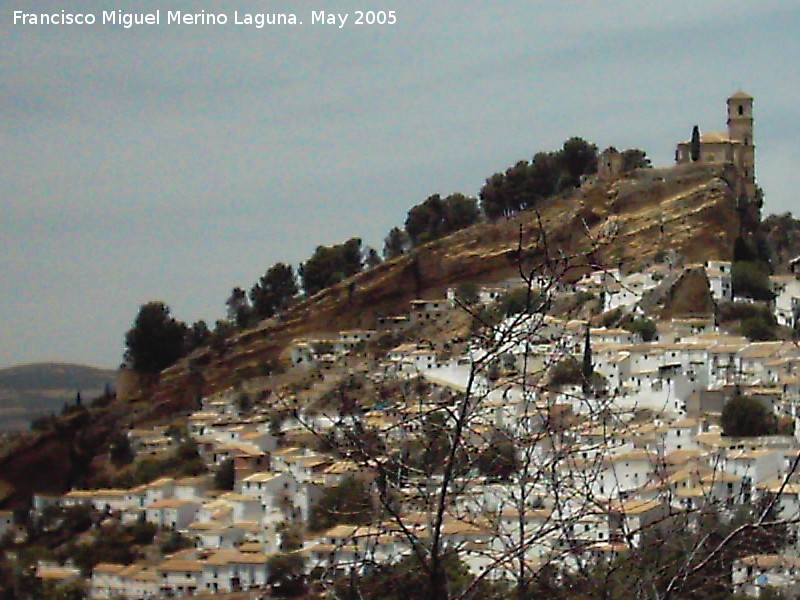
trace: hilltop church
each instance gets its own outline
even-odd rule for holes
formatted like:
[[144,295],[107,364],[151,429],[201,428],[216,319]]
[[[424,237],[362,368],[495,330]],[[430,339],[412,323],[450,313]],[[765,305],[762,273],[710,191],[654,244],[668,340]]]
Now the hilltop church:
[[[698,162],[731,162],[739,169],[744,182],[744,192],[749,199],[755,198],[755,150],[753,134],[753,97],[739,90],[727,99],[727,132],[714,132],[701,135]],[[691,162],[691,140],[677,143],[676,154],[676,163],[681,164]]]

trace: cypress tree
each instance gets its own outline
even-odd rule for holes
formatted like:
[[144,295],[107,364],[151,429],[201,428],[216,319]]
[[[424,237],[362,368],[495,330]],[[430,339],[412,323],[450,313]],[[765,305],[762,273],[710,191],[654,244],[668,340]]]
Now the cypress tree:
[[585,338],[582,367],[583,385],[584,391],[588,390],[590,385],[590,381],[593,374],[593,368],[591,347],[590,338],[590,326],[587,322]]
[[691,150],[690,148],[692,162],[697,162],[700,157],[700,134],[699,129],[697,125],[695,125],[692,130],[691,145]]

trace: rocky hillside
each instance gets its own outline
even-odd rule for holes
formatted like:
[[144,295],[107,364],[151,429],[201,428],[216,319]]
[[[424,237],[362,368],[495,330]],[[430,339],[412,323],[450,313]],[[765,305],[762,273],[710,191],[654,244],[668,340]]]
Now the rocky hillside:
[[74,486],[86,485],[106,457],[109,441],[113,433],[125,430],[130,421],[129,405],[110,396],[97,398],[79,407],[72,406],[65,414],[47,419],[46,427],[39,431],[32,431],[16,435],[5,442],[0,450],[0,508],[14,508],[24,506],[32,493],[62,493]]
[[669,169],[636,171],[616,182],[589,182],[571,195],[554,198],[538,209],[492,223],[482,223],[433,242],[325,290],[291,308],[279,319],[270,319],[234,338],[225,350],[201,349],[164,372],[152,396],[167,411],[191,405],[199,394],[227,387],[248,374],[257,374],[263,365],[286,360],[286,348],[293,338],[345,329],[373,327],[377,316],[406,313],[411,299],[440,297],[446,288],[465,281],[487,283],[519,275],[520,263],[527,270],[540,270],[557,263],[565,278],[576,279],[591,267],[620,265],[628,272],[653,262],[668,249],[679,253],[687,263],[731,258],[734,241],[740,231],[734,191],[736,172],[722,165],[683,165]]
[[[573,194],[551,200],[536,212],[528,211],[513,218],[477,225],[426,245],[321,292],[289,309],[280,319],[270,319],[230,340],[226,348],[203,348],[163,372],[157,381],[138,382],[129,372],[118,381],[125,398],[96,404],[58,419],[47,431],[23,435],[0,458],[0,506],[20,506],[32,491],[60,492],[91,477],[105,459],[109,435],[135,424],[144,425],[197,406],[198,396],[225,388],[244,378],[262,374],[266,366],[287,360],[287,347],[294,337],[374,326],[376,316],[407,313],[409,300],[441,296],[447,287],[466,281],[488,283],[519,275],[520,265],[529,270],[556,265],[565,278],[576,279],[592,267],[621,265],[628,272],[657,260],[667,249],[679,253],[687,263],[730,258],[740,226],[732,186],[735,175],[722,166],[688,165],[672,169],[639,171],[613,183],[589,183]],[[680,314],[680,307],[670,301],[668,313]],[[691,277],[676,286],[696,288]],[[688,305],[695,310],[699,301],[692,299]]]

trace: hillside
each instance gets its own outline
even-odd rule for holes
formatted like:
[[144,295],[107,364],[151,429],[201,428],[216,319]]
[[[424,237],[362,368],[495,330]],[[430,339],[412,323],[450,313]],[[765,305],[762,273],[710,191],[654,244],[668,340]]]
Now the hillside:
[[88,399],[101,394],[107,385],[113,387],[116,377],[116,371],[95,368],[90,366],[62,363],[35,363],[0,369],[0,431],[27,429],[30,422],[39,415],[61,411],[65,401],[73,401],[77,391],[81,390],[82,398]]
[[[541,268],[547,255],[552,258],[586,255],[590,250],[593,266],[621,266],[629,272],[655,261],[664,250],[676,251],[687,264],[712,259],[730,259],[740,223],[735,200],[735,169],[720,164],[689,164],[666,169],[639,170],[615,182],[591,182],[570,195],[549,200],[535,212],[529,211],[491,223],[482,223],[417,248],[410,253],[359,274],[292,307],[279,319],[270,319],[232,339],[227,347],[220,350],[201,349],[165,371],[153,396],[156,404],[162,404],[164,412],[187,407],[201,394],[225,388],[248,375],[259,374],[264,365],[287,361],[286,347],[294,338],[351,328],[370,328],[378,316],[407,313],[409,300],[442,296],[447,287],[466,281],[491,282],[519,275],[520,259],[527,270]],[[567,278],[576,279],[588,269],[585,259],[568,260]]]
[[[128,372],[120,393],[123,397],[59,419],[47,432],[25,434],[0,460],[0,505],[18,507],[33,490],[60,491],[87,479],[104,461],[110,432],[165,420],[172,414],[196,407],[198,396],[226,388],[247,377],[264,374],[266,365],[286,362],[289,342],[300,336],[373,326],[377,316],[408,313],[409,300],[442,296],[447,287],[466,281],[488,283],[519,275],[519,264],[532,268],[543,265],[546,247],[550,257],[582,256],[592,248],[591,265],[622,266],[628,272],[653,262],[667,249],[677,251],[687,263],[730,258],[740,224],[731,184],[735,175],[722,165],[687,165],[671,169],[638,171],[617,182],[587,185],[570,195],[553,199],[535,213],[530,211],[492,223],[482,223],[425,245],[405,255],[357,275],[292,307],[278,319],[269,319],[229,340],[225,348],[202,348],[163,372],[158,380],[136,386]],[[589,268],[585,259],[568,260],[567,277],[575,280]],[[22,388],[26,378],[16,373],[16,385]],[[681,314],[681,307],[672,305],[670,315]]]

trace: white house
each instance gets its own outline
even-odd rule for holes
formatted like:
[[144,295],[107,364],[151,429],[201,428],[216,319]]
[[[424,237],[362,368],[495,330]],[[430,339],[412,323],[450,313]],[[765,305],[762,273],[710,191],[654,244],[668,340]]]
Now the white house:
[[161,528],[166,528],[178,530],[185,530],[192,521],[194,521],[199,507],[199,502],[190,500],[180,500],[172,498],[157,501],[146,507],[146,520],[151,523]]
[[141,486],[141,490],[144,492],[144,505],[148,506],[160,500],[171,498],[173,495],[175,487],[175,480],[169,477],[165,477]]
[[425,300],[413,300],[411,303],[411,308],[409,316],[411,325],[420,325],[438,322],[449,314],[452,308],[450,301],[445,298]]
[[800,591],[800,558],[792,556],[769,554],[758,554],[748,556],[735,560],[732,567],[732,584],[736,593],[756,598],[760,597],[763,590],[769,587],[788,597],[795,597]]
[[339,332],[339,343],[344,351],[351,351],[362,345],[376,340],[378,336],[378,332],[375,330],[345,330]]
[[714,300],[719,303],[724,302],[733,302],[732,273],[732,263],[728,261],[720,261],[715,260],[706,262],[704,266],[709,283],[711,293]]
[[784,276],[774,276],[770,277],[770,281],[773,293],[775,294],[774,307],[774,314],[779,324],[790,327],[794,327],[798,321],[800,314],[800,281],[796,275],[786,275]]
[[667,517],[669,510],[668,505],[662,501],[652,500],[648,501],[636,499],[611,505],[609,512],[609,527],[611,539],[615,541],[622,541],[632,547],[639,547],[643,533]]
[[697,434],[701,431],[700,424],[696,419],[690,418],[682,418],[671,423],[668,427],[665,439],[665,444],[664,453],[666,455],[679,450],[696,450],[698,446],[694,439]]
[[197,551],[191,549],[174,554],[156,567],[159,588],[159,592],[168,597],[181,596],[191,596],[203,589],[203,580],[204,562],[198,559]]
[[657,456],[648,451],[635,449],[616,453],[604,457],[597,464],[598,471],[596,478],[592,482],[595,493],[599,496],[613,499],[618,498],[624,499],[629,497],[632,493],[650,483],[656,466]]
[[197,547],[201,549],[216,550],[229,548],[233,548],[245,538],[245,533],[243,529],[231,523],[230,522],[210,521],[196,521],[190,524],[187,528],[188,533],[195,538]]
[[287,473],[264,472],[252,474],[241,481],[240,491],[242,495],[257,499],[266,509],[274,508],[283,509],[286,503],[296,491],[296,485]]
[[753,486],[777,477],[782,473],[784,460],[782,452],[776,449],[764,448],[760,448],[753,450],[748,449],[728,451],[723,461],[723,467],[725,471],[743,478],[746,487],[748,483]]
[[173,493],[173,497],[180,500],[200,500],[204,495],[205,491],[211,488],[213,484],[212,477],[207,475],[200,475],[202,476],[188,477],[175,480],[175,485]]
[[440,366],[435,350],[429,344],[421,343],[407,343],[396,347],[389,351],[387,358],[393,364],[396,371],[410,374],[429,371]]
[[256,588],[264,588],[268,580],[268,569],[267,564],[270,556],[262,553],[254,552],[244,552],[234,549],[225,549],[214,553],[204,561],[202,575],[202,590],[213,594],[245,591]]
[[160,597],[158,579],[155,569],[144,564],[136,563],[129,566],[106,563],[100,563],[94,569],[89,584],[89,598],[93,600],[154,600]]

